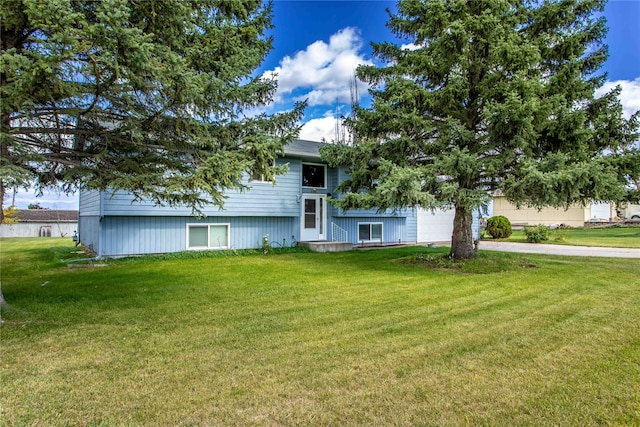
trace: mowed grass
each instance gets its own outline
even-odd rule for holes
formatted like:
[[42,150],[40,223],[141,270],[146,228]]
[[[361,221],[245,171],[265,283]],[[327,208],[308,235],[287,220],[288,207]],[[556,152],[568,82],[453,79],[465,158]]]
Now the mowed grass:
[[220,425],[231,426],[264,425],[640,425],[640,263],[636,260],[554,257],[486,252],[464,267],[432,261],[447,250],[414,247],[329,254],[302,253],[160,260],[151,258],[110,261],[106,268],[70,269],[57,260],[79,256],[72,246],[55,239],[0,240],[3,292],[11,307],[3,312],[1,414],[2,425],[92,425],[109,426]]
[[[584,246],[617,247],[622,248],[640,248],[640,226],[627,226],[625,227],[589,228],[577,228],[552,230],[550,234],[550,239],[544,243],[567,245]],[[509,238],[500,240],[519,242],[526,242],[526,236],[523,230],[514,230],[512,235]]]

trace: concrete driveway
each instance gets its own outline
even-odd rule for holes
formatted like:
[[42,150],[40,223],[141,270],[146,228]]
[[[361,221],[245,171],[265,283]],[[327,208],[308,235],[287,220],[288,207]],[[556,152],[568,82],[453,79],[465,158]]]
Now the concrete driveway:
[[630,258],[640,258],[640,249],[626,248],[590,247],[547,244],[518,243],[514,242],[497,242],[485,240],[481,240],[479,244],[479,250],[485,250],[541,254],[572,256],[595,257]]

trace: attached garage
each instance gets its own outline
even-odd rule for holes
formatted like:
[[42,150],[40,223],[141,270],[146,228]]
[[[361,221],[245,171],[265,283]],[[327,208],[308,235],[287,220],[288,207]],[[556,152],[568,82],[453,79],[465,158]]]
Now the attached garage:
[[435,242],[450,242],[452,237],[453,224],[455,213],[454,209],[432,211],[423,209],[418,209],[418,217],[417,226],[418,242],[422,243]]

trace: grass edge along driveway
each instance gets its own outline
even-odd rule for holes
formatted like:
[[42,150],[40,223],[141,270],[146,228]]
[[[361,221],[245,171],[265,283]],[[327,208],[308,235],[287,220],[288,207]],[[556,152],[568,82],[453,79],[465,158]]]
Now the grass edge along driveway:
[[451,265],[439,257],[447,250],[416,247],[331,254],[299,253],[267,255],[109,261],[109,267],[70,270],[58,260],[73,256],[74,247],[60,246],[58,239],[1,242],[2,286],[11,309],[3,315],[1,417],[4,425],[566,425],[640,425],[640,263],[636,260],[555,257],[485,252],[472,263]]
[[[634,248],[640,248],[640,226],[612,226],[610,227],[586,227],[580,228],[558,229],[551,230],[548,240],[541,243],[549,244],[578,246],[603,247]],[[496,239],[495,241],[506,241],[526,243],[526,234],[521,230],[514,230],[512,235],[506,239]],[[488,237],[487,241],[492,241],[494,240]]]

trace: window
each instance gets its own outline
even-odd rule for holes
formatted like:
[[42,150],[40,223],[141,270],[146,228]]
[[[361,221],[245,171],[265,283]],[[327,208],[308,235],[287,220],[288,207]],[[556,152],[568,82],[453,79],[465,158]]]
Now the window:
[[[275,183],[271,181],[266,179],[264,174],[257,170],[253,170],[251,173],[249,178],[251,183],[264,184],[266,183],[273,184]],[[275,159],[272,165],[275,168],[277,165]]]
[[265,180],[264,174],[261,174],[257,172],[253,172],[250,178],[250,181],[253,183],[273,183],[270,181]]
[[358,241],[363,242],[371,242],[376,241],[383,242],[383,223],[358,223]]
[[319,188],[326,188],[326,169],[325,165],[311,164],[302,164],[302,187]]
[[39,237],[51,237],[52,235],[52,227],[50,226],[41,226],[39,232]]
[[225,249],[229,248],[229,224],[187,224],[187,249]]

